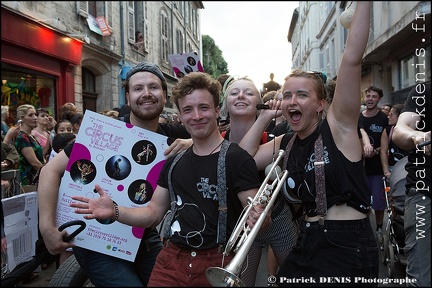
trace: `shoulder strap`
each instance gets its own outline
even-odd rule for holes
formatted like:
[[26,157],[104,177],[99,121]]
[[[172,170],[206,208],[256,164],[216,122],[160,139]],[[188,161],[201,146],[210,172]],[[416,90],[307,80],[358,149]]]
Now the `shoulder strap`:
[[317,215],[321,216],[320,219],[320,224],[322,225],[326,215],[327,207],[326,195],[325,182],[325,175],[324,166],[325,164],[323,143],[321,134],[320,133],[317,139],[314,144],[315,160],[314,165],[315,173],[315,177],[316,195],[315,199],[317,211]]
[[283,168],[285,168],[287,167],[287,163],[291,149],[296,137],[297,137],[297,133],[294,133],[290,140],[289,141],[286,147],[285,152],[286,152],[284,157]]
[[[325,163],[323,143],[321,134],[320,133],[317,139],[314,144],[315,160],[314,164],[315,176],[316,195],[315,199],[317,210],[317,214],[321,216],[320,223],[322,225],[327,209],[326,195],[325,182],[325,174],[324,167]],[[293,144],[298,133],[295,133],[289,141],[285,150],[286,152],[284,159],[283,167],[286,168],[287,163],[290,152]]]
[[[219,207],[217,243],[220,244],[224,244],[226,241],[226,231],[227,213],[226,194],[227,190],[226,185],[226,155],[229,147],[231,143],[230,141],[224,140],[221,146],[218,159],[217,180],[218,182],[217,191],[219,202]],[[174,167],[180,159],[184,154],[186,150],[184,150],[176,155],[169,169],[168,174],[168,188],[170,195],[170,200],[171,210],[166,217],[164,222],[163,233],[163,237],[167,239],[171,238],[171,223],[175,214],[176,214],[177,208],[175,194],[172,185],[172,172]]]
[[226,200],[227,196],[226,177],[226,155],[229,147],[231,143],[230,141],[224,140],[219,153],[217,174],[218,184],[217,189],[219,204],[218,228],[217,239],[217,244],[221,245],[226,243],[226,235],[227,213],[227,205]]
[[166,217],[165,221],[164,222],[163,233],[163,237],[167,239],[171,238],[171,232],[170,230],[173,217],[177,209],[175,196],[172,185],[172,177],[171,177],[173,169],[176,164],[184,154],[187,150],[183,150],[176,155],[169,169],[168,174],[168,188],[170,196],[170,207],[171,205],[170,211]]

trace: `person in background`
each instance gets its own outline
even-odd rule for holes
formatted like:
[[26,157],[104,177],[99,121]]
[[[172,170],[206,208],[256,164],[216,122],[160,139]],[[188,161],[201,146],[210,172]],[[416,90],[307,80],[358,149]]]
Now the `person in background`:
[[[272,119],[271,123],[269,125],[266,130],[266,131],[275,136],[279,136],[286,133],[290,131],[290,129],[289,125],[287,121],[283,115],[280,116]],[[281,90],[276,90],[278,91],[272,91],[267,93],[274,93],[274,97],[273,98],[269,98],[267,99],[263,98],[263,102],[266,103],[267,101],[272,99],[277,100],[282,100],[282,94]]]
[[270,91],[266,93],[262,96],[262,102],[265,103],[270,100],[273,99],[275,99],[275,94],[276,96],[277,91]]
[[9,126],[6,122],[7,117],[8,119],[9,113],[9,106],[7,105],[2,105],[1,108],[1,135],[4,136],[6,135],[9,129]]
[[64,104],[59,108],[59,112],[57,121],[53,121],[51,130],[50,131],[50,140],[51,144],[54,137],[56,134],[55,129],[57,122],[61,121],[62,119],[66,119],[69,121],[70,118],[73,114],[78,113],[78,110],[74,103],[68,102]]
[[101,112],[99,112],[99,113],[105,116],[106,116],[110,117],[114,119],[118,119],[119,111],[113,110],[105,110]]
[[10,127],[5,135],[2,135],[2,142],[9,144],[14,146],[15,140],[19,133],[21,128],[22,122],[23,121],[17,121],[18,123],[14,126]]
[[74,113],[69,119],[70,123],[71,122],[73,128],[73,132],[76,136],[77,135],[83,118],[83,114],[79,113]]
[[122,118],[123,119],[122,117],[124,117],[132,112],[131,111],[129,104],[128,106],[128,104],[124,104],[120,109],[119,116],[118,115],[120,121],[121,119],[123,122]]
[[[54,255],[60,254],[68,248],[73,248],[74,255],[86,275],[95,286],[106,287],[139,287],[146,286],[156,258],[160,251],[162,244],[157,229],[145,229],[135,261],[132,262],[93,251],[79,247],[74,247],[72,243],[63,242],[63,238],[67,235],[66,231],[59,232],[55,223],[59,189],[61,181],[74,145],[70,144],[47,163],[45,167],[41,170],[38,189],[39,227],[48,251]],[[163,153],[167,156],[174,155],[190,146],[191,142],[189,134],[182,125],[169,124],[160,126],[158,119],[164,108],[167,97],[167,84],[164,76],[159,67],[155,64],[144,61],[136,65],[127,73],[124,85],[126,96],[131,110],[130,114],[125,115],[122,120],[135,126],[176,139]]]
[[[2,134],[1,137],[2,141],[1,146],[1,171],[4,171],[14,169],[17,163],[18,163],[19,157],[18,153],[14,145],[11,144],[4,141],[4,137]],[[5,191],[10,187],[10,181],[8,180],[1,179],[1,185],[4,185]]]
[[403,104],[394,104],[390,110],[388,117],[388,125],[385,130],[384,129],[381,136],[381,140],[380,157],[384,175],[389,182],[391,174],[392,169],[395,164],[409,153],[395,145],[392,138],[393,132],[399,116],[404,106]]
[[[275,98],[277,91],[267,91],[262,97],[262,103],[265,103],[270,100]],[[276,118],[274,118],[270,123],[265,131],[271,133],[275,127],[276,125]]]
[[58,120],[65,119],[69,119],[73,114],[78,113],[78,110],[74,103],[68,102],[64,104],[59,108],[59,116]]
[[[216,80],[221,84],[222,90],[221,88],[220,100],[219,107],[220,105],[220,108],[224,101],[225,93],[228,86],[234,79],[235,78],[228,74],[222,74],[218,76]],[[221,133],[227,131],[229,128],[230,119],[228,114],[227,118],[218,117],[218,122],[219,130]]]
[[384,104],[381,108],[381,111],[388,116],[389,116],[390,111],[393,105],[389,103]]
[[[366,109],[360,113],[359,122],[359,126],[366,132],[367,136],[363,133],[361,138],[364,144],[364,148],[369,150],[372,145],[374,154],[373,152],[371,156],[366,150],[364,152],[366,157],[364,162],[370,190],[371,190],[373,198],[372,207],[375,213],[376,227],[376,237],[378,242],[382,242],[383,238],[382,228],[384,216],[384,211],[386,207],[383,183],[383,171],[380,154],[381,138],[382,133],[388,125],[387,115],[382,112],[378,105],[383,96],[383,90],[375,86],[370,86],[365,89],[365,97]],[[369,139],[369,143],[364,141]]]
[[[270,258],[269,267],[274,269],[269,272],[269,276],[275,276],[277,271],[277,267],[282,264],[294,245],[297,238],[297,226],[293,220],[292,214],[290,208],[286,205],[281,193],[271,209],[271,217],[272,221],[268,229],[256,237],[245,261],[244,266],[240,277],[244,282],[246,287],[251,287],[255,285],[256,275],[260,261],[263,247],[268,245],[270,253],[267,255],[275,255],[275,258]],[[252,80],[246,77],[232,80],[227,88],[225,93],[221,111],[221,117],[230,117],[230,130],[221,133],[225,139],[238,144],[254,123],[257,117],[258,113],[256,105],[263,103],[260,93]],[[275,138],[268,132],[264,132],[260,142],[262,144],[272,141]],[[264,181],[266,176],[262,169],[260,175],[261,182]]]
[[169,116],[166,114],[164,113],[160,115],[159,118],[159,123],[163,124],[167,124],[171,121],[169,121]]
[[[66,133],[74,134],[73,133],[73,128],[72,124],[69,120],[65,119],[62,119],[58,122],[57,122],[53,130],[55,135]],[[57,152],[53,149],[52,148],[49,156],[48,161],[49,162],[56,154],[57,156]],[[53,144],[54,143],[51,143],[51,147]],[[51,141],[52,142],[54,139]]]
[[171,115],[172,121],[172,123],[174,123],[182,125],[181,121],[177,114],[176,113],[172,113]]
[[431,94],[431,82],[418,82],[410,92],[407,98],[394,130],[392,139],[395,144],[402,149],[409,151],[408,156],[408,161],[405,168],[408,173],[406,179],[406,193],[404,211],[404,220],[405,242],[404,250],[407,257],[406,273],[408,278],[415,281],[408,282],[406,286],[431,287],[431,170],[431,127],[432,121],[431,111],[432,107]]
[[42,146],[43,150],[44,158],[48,157],[51,150],[50,135],[48,131],[49,121],[49,111],[45,108],[39,108],[36,110],[37,118],[37,126],[31,131],[31,135],[34,136],[41,146]]
[[43,153],[43,148],[31,133],[31,132],[37,125],[36,108],[32,105],[24,104],[17,107],[17,119],[22,121],[20,131],[15,140],[15,147],[19,155],[19,160],[18,165],[20,172],[21,185],[31,185],[35,183],[33,181],[38,171],[45,163],[45,159]]
[[[162,228],[164,245],[157,259],[149,280],[149,287],[166,287],[210,286],[205,274],[207,268],[229,262],[233,258],[233,253],[223,256],[221,247],[228,239],[249,197],[253,199],[260,185],[257,169],[252,157],[235,143],[224,140],[218,130],[217,119],[219,115],[219,102],[220,84],[208,74],[199,72],[191,72],[181,79],[173,89],[172,101],[176,104],[181,120],[193,139],[193,145],[184,152],[175,157],[168,158],[161,171],[151,203],[144,207],[127,207],[119,206],[114,212],[112,198],[102,190],[100,186],[96,184],[96,190],[101,197],[93,199],[79,196],[72,196],[74,202],[69,205],[76,208],[75,213],[83,214],[85,219],[115,219],[126,224],[141,227],[156,227],[163,219],[167,211],[172,209]],[[251,228],[255,224],[258,214],[262,212],[262,206],[256,204],[249,214],[248,224]],[[220,206],[227,207],[221,212]],[[220,213],[224,213],[225,217],[219,217]],[[220,170],[225,172],[226,168],[226,173],[218,174]],[[217,237],[223,234],[227,237]]]
[[54,146],[52,148],[56,153],[57,154],[61,152],[67,145],[71,143],[76,139],[76,135],[70,132],[68,133],[62,133],[56,134],[56,135],[53,140],[52,146]]
[[263,85],[263,90],[262,92],[264,96],[266,92],[272,91],[276,91],[280,89],[281,87],[281,85],[275,81],[274,80],[274,73],[270,73],[270,81],[269,81]]
[[143,34],[139,31],[136,31],[135,34],[135,42],[134,47],[137,49],[143,49],[144,45],[144,38]]
[[15,165],[18,163],[19,157],[18,153],[14,145],[8,144],[10,143],[5,143],[4,138],[4,136],[1,137],[2,141],[2,148],[1,165],[1,171],[7,170],[14,169]]
[[[283,168],[289,171],[289,176],[282,192],[290,201],[301,200],[304,213],[297,242],[278,271],[275,284],[279,286],[304,286],[304,283],[288,283],[282,279],[318,279],[324,275],[328,277],[364,277],[368,279],[378,278],[379,253],[372,226],[368,216],[370,212],[371,196],[363,163],[362,147],[358,137],[358,115],[360,108],[361,74],[362,58],[367,44],[370,28],[370,2],[358,0],[347,36],[345,48],[338,71],[337,83],[332,103],[328,108],[327,115],[323,118],[323,112],[327,105],[325,85],[327,79],[322,72],[295,70],[286,78],[282,89],[283,101],[270,100],[268,104],[271,108],[262,111],[252,127],[239,144],[255,158],[258,169],[263,169],[272,162],[274,151],[286,150]],[[274,142],[259,145],[260,137],[275,114],[284,115],[294,133],[289,133],[275,138]],[[367,287],[372,283],[365,283]]]

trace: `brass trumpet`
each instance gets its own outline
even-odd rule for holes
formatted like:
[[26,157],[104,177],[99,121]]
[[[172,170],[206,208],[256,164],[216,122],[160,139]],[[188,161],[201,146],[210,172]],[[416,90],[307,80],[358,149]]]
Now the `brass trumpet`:
[[[231,261],[225,268],[219,267],[211,267],[206,270],[206,276],[208,280],[213,287],[245,287],[244,283],[239,277],[243,263],[266,217],[277,198],[278,194],[288,175],[288,171],[284,170],[284,172],[280,173],[281,170],[278,164],[285,154],[285,150],[280,150],[277,158],[272,165],[257,193],[253,199],[249,199],[247,208],[243,213],[240,220],[236,225],[228,241],[223,254],[226,256],[231,252],[236,242],[237,244],[234,250],[236,254]],[[249,228],[246,221],[252,208],[257,204],[266,205],[265,209],[260,215],[252,229]],[[270,185],[268,182],[273,176],[274,179]]]

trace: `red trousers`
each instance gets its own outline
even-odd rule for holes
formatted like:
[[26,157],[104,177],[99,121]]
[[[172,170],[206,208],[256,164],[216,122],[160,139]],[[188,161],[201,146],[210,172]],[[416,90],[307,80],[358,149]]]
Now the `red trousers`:
[[216,248],[204,250],[186,250],[178,247],[171,243],[166,242],[156,259],[156,262],[149,280],[148,287],[185,287],[190,286],[212,287],[205,275],[207,268],[214,267],[225,267],[232,259],[234,255],[233,253],[224,257],[224,263],[222,263],[223,254]]

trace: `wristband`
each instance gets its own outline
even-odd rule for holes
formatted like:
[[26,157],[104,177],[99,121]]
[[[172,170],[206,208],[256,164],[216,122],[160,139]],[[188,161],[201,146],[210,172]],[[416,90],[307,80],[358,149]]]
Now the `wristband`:
[[118,205],[117,203],[113,201],[113,204],[115,212],[115,216],[114,221],[118,221],[119,214],[119,210]]

